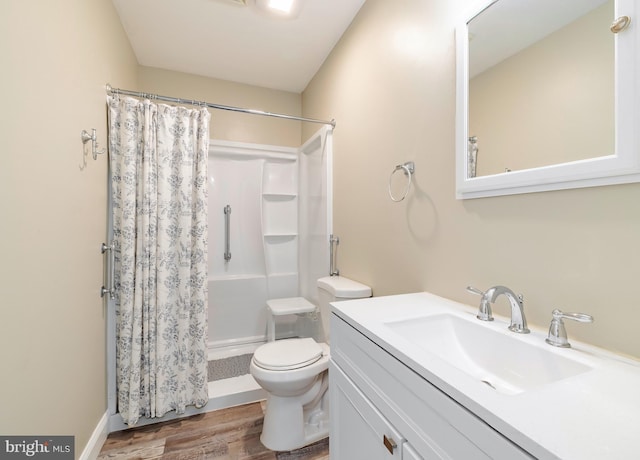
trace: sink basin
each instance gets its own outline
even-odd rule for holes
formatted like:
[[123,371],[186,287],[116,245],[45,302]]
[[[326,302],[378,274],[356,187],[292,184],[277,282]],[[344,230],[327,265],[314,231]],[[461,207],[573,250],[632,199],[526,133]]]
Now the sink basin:
[[475,379],[504,394],[513,395],[589,371],[589,366],[557,354],[550,350],[546,350],[543,342],[538,346],[523,341],[512,332],[495,330],[487,324],[474,319],[466,319],[452,314],[439,314],[435,315],[384,323],[391,330],[410,342],[415,344]]

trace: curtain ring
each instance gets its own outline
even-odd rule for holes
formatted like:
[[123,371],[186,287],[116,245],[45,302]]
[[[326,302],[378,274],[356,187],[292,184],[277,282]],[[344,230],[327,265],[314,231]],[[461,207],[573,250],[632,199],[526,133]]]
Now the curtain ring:
[[[388,190],[389,195],[392,201],[397,202],[403,201],[406,197],[410,189],[412,182],[412,177],[415,171],[415,166],[414,162],[407,162],[401,165],[396,165],[395,169],[391,173],[389,177]],[[399,199],[394,197],[391,190],[391,182],[393,175],[399,170],[404,170],[404,175],[408,177],[407,185],[402,195]]]

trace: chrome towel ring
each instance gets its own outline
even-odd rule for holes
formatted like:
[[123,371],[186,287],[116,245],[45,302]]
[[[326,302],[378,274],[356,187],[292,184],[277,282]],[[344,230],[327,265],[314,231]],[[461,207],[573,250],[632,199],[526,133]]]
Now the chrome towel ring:
[[[390,178],[389,176],[388,191],[389,195],[392,201],[399,202],[405,199],[410,189],[412,182],[412,177],[415,171],[415,165],[413,161],[403,163],[402,165],[396,165],[395,169],[391,173]],[[401,197],[399,198],[395,198],[392,193],[391,188],[391,181],[394,174],[400,170],[404,170],[404,175],[408,177],[407,185]]]

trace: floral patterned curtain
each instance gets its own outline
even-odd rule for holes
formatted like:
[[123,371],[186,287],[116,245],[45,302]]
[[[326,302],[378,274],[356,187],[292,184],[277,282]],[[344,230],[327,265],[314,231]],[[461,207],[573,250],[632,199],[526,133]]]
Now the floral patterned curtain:
[[140,417],[159,417],[172,410],[182,414],[188,405],[203,406],[208,402],[207,379],[207,173],[210,113],[205,109],[190,109],[154,103],[150,101],[116,96],[108,98],[109,118],[109,145],[112,192],[115,267],[116,341],[116,363],[118,410],[126,424],[134,425]]

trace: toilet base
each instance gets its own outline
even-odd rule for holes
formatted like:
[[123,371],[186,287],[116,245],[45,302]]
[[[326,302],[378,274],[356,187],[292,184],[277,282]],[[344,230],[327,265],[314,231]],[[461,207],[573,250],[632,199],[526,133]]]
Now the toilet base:
[[260,439],[263,445],[272,451],[289,451],[298,449],[328,437],[329,433],[329,408],[328,393],[325,383],[322,387],[321,394],[307,405],[303,406],[293,398],[268,395],[262,433]]
[[274,430],[267,427],[268,423],[265,416],[265,424],[260,439],[263,445],[267,448],[274,451],[290,451],[301,448],[321,440],[329,436],[329,419],[328,414],[316,413],[314,416],[320,415],[315,420],[316,423],[305,423],[302,430],[298,429],[293,432],[287,432],[283,431],[283,427],[277,427],[277,425],[272,425],[278,428]]

